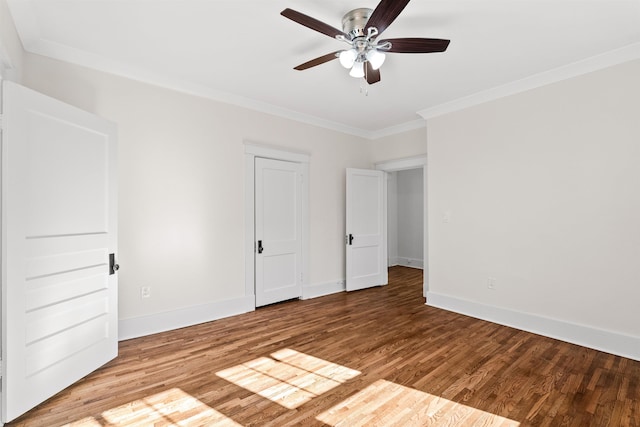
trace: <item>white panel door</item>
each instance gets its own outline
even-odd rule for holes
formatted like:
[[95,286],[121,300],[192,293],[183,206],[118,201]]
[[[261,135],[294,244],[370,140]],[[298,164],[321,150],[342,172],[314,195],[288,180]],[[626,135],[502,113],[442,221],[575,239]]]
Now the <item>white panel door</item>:
[[347,231],[346,242],[346,290],[350,291],[387,284],[388,280],[387,267],[387,252],[385,239],[386,227],[385,175],[383,171],[354,169],[346,169],[346,227]]
[[269,159],[255,158],[255,228],[256,244],[255,259],[256,307],[261,306],[302,296],[302,241],[301,237],[302,229],[302,166],[298,163]]
[[110,267],[110,253],[114,253],[117,245],[116,166],[115,126],[107,121],[5,80],[3,88],[2,175],[2,389],[3,421],[11,420],[85,376],[117,355],[117,275]]

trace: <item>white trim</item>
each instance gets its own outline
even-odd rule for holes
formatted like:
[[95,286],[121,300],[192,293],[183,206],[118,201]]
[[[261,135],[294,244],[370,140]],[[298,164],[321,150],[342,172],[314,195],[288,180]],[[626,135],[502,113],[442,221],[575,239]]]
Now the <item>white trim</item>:
[[409,258],[400,256],[395,258],[391,261],[395,261],[395,265],[419,269],[423,269],[424,265],[424,264],[423,260],[419,259]]
[[310,299],[315,298],[346,291],[345,280],[343,279],[321,283],[311,284],[303,287],[303,294],[302,299]]
[[[426,297],[429,291],[428,276],[425,272],[424,265],[428,266],[429,259],[428,254],[428,230],[427,211],[428,213],[427,159],[426,155],[420,155],[420,156],[384,161],[375,164],[375,169],[387,172],[391,172],[403,170],[423,168],[423,252],[424,256],[423,265],[423,296]],[[384,244],[387,245],[387,237],[385,232],[385,240]],[[385,180],[385,195],[386,193],[387,180]]]
[[640,361],[640,337],[632,336],[565,321],[488,305],[433,292],[428,292],[426,305],[451,311],[476,318],[507,326],[575,344]]
[[5,47],[0,38],[0,81],[5,80],[15,80],[15,70],[13,66],[10,58]]
[[416,112],[425,119],[429,119],[501,98],[574,77],[609,67],[640,58],[640,43],[635,43],[630,45],[547,71],[540,73],[503,85],[486,90],[455,100]]
[[243,297],[230,300],[227,300],[184,308],[156,314],[119,320],[119,341],[135,338],[176,329],[195,325],[236,315],[249,312],[254,310],[254,299],[250,297]]
[[422,118],[418,119],[396,125],[385,128],[367,133],[364,131],[363,136],[366,135],[365,137],[373,140],[388,136],[426,127],[426,121]]
[[385,161],[376,163],[375,166],[376,170],[381,170],[389,172],[421,168],[425,167],[427,163],[427,159],[426,156],[417,156],[414,157],[399,159]]
[[302,163],[309,163],[310,159],[309,153],[297,152],[290,150],[285,151],[281,147],[277,147],[246,141],[244,142],[245,154],[251,154],[255,157],[259,157],[271,159]]
[[261,112],[365,138],[372,139],[371,132],[337,122],[302,113],[228,92],[193,83],[183,79],[175,78],[118,61],[105,58],[100,55],[54,42],[42,39],[39,33],[39,28],[33,17],[37,16],[31,3],[19,0],[9,0],[12,14],[23,44],[26,51],[73,64],[116,75],[144,83],[155,85],[180,92]]
[[245,181],[244,185],[245,195],[245,237],[244,241],[245,287],[245,296],[252,298],[255,310],[255,258],[254,260],[255,247],[255,155],[251,154],[245,154]]
[[254,259],[255,243],[255,158],[259,157],[300,163],[302,171],[302,291],[304,299],[304,288],[309,282],[309,256],[310,252],[309,233],[309,167],[310,157],[308,153],[297,152],[282,148],[248,141],[244,141],[245,161],[245,249],[244,253],[245,261],[245,296],[252,299],[253,309],[255,309],[255,268]]

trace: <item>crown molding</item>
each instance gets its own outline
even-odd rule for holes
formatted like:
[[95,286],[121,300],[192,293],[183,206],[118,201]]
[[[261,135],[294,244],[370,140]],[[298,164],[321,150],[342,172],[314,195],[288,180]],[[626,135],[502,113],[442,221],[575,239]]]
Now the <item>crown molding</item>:
[[272,115],[322,128],[371,140],[420,128],[425,127],[427,123],[421,118],[375,131],[371,131],[324,119],[248,98],[208,87],[150,72],[144,69],[105,59],[104,57],[63,45],[40,39],[27,45],[29,52],[102,72],[106,72],[143,83],[153,85],[183,93]]
[[519,80],[452,101],[421,110],[417,112],[425,120],[512,95],[602,69],[640,58],[640,43],[635,43],[627,46],[598,55]]
[[372,132],[340,123],[324,119],[230,93],[212,89],[208,87],[179,79],[175,79],[137,67],[132,66],[116,61],[109,60],[101,56],[43,39],[36,19],[36,15],[31,2],[20,0],[7,0],[13,20],[25,51],[99,71],[108,73],[187,94],[241,107],[276,116],[367,139],[372,139]]
[[377,130],[368,130],[321,118],[205,86],[179,79],[175,79],[137,67],[104,58],[98,55],[42,39],[31,2],[20,0],[7,0],[15,24],[25,50],[32,53],[81,66],[187,94],[244,108],[370,140],[373,140],[425,127],[428,119],[542,86],[636,59],[640,58],[640,43],[636,43],[567,65],[544,72],[510,83],[486,90],[448,102],[417,111],[422,118]]
[[320,118],[245,97],[157,74],[132,66],[108,60],[100,56],[44,40],[39,39],[26,44],[24,48],[30,52],[96,70],[113,74],[133,80],[224,103],[335,131],[370,140],[374,140],[408,131],[426,127],[426,120],[432,118],[557,82],[640,58],[640,43],[636,43],[596,56],[554,69],[452,101],[421,110],[416,113],[422,118],[374,131],[367,130]]
[[369,138],[373,140],[409,131],[426,127],[426,122],[423,118],[418,119],[385,128],[375,131],[371,132]]
[[105,72],[147,84],[153,85],[183,93],[224,103],[229,104],[280,117],[372,140],[372,132],[340,123],[320,118],[273,105],[265,102],[255,100],[223,91],[212,89],[206,86],[192,83],[184,80],[171,78],[164,75],[153,73],[141,68],[106,59],[98,55],[45,40],[40,39],[26,44],[25,49],[32,53],[103,72]]

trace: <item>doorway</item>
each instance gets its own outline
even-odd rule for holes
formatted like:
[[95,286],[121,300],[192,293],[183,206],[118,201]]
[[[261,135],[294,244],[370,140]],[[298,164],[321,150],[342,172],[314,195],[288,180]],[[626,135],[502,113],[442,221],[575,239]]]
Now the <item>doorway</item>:
[[[427,164],[427,160],[426,156],[423,156],[404,159],[394,160],[378,163],[374,166],[377,170],[381,170],[389,173],[403,171],[422,169],[422,228],[422,240],[421,244],[422,248],[423,270],[422,274],[423,278],[423,296],[426,297],[428,290],[428,246],[427,209],[427,175],[426,170]],[[416,243],[420,246],[420,241]]]
[[411,169],[391,172],[387,172],[387,226],[388,266],[401,266],[422,269],[424,265],[423,237],[424,233],[423,226],[423,168]]

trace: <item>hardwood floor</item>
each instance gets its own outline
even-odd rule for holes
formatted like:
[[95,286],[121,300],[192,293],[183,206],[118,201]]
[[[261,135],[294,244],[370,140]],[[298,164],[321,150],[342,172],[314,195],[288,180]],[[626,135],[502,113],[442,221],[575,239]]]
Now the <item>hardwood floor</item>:
[[235,426],[340,425],[519,426],[640,426],[640,362],[619,357],[425,306],[421,291],[421,271],[402,267],[391,268],[389,286],[273,305],[253,312],[166,333],[120,342],[120,357],[7,426],[104,426],[226,425]]

